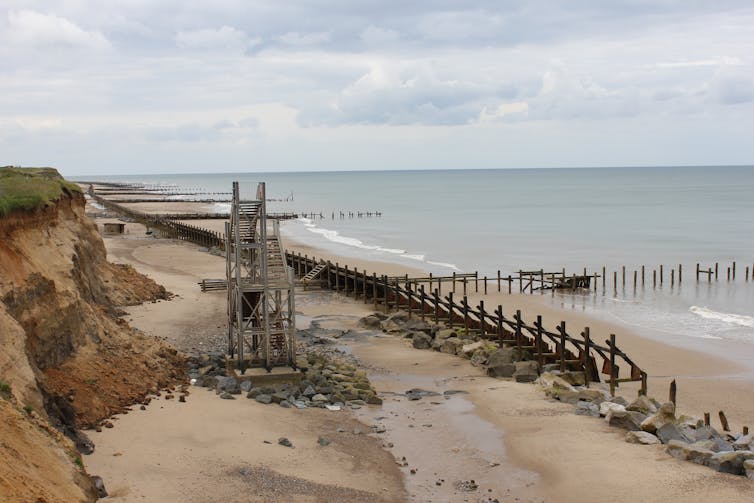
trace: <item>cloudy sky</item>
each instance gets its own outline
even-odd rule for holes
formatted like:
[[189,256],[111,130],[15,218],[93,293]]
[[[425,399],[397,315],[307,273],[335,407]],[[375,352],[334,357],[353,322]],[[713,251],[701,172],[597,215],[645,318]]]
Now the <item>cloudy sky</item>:
[[0,165],[51,165],[68,175],[173,172],[464,168],[659,165],[754,164],[754,5],[751,1],[641,0],[486,1],[202,0],[3,0],[0,6]]

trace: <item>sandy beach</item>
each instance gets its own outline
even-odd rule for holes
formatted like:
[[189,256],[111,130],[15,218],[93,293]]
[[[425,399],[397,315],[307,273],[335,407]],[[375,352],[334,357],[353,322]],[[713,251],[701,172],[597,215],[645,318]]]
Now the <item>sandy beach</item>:
[[[146,411],[135,411],[118,419],[114,429],[91,434],[98,450],[85,460],[88,468],[108,481],[113,501],[205,501],[221,496],[229,501],[589,501],[624,500],[751,501],[751,481],[671,458],[662,446],[641,446],[625,443],[623,430],[608,427],[604,420],[574,415],[572,406],[546,399],[537,386],[490,378],[466,360],[437,352],[414,350],[408,341],[358,328],[357,319],[372,312],[372,306],[330,291],[297,291],[298,329],[312,321],[353,334],[338,341],[337,346],[358,357],[384,402],[382,406],[368,406],[356,411],[292,410],[244,399],[224,401],[202,388],[192,388],[187,403],[155,399]],[[129,322],[146,333],[164,338],[185,352],[224,344],[225,293],[201,293],[196,283],[205,277],[223,277],[224,260],[185,242],[144,237],[135,223],[131,234],[105,239],[111,261],[130,263],[177,295],[172,301],[129,308]],[[590,326],[593,334],[617,333],[619,343],[650,375],[649,394],[664,399],[670,378],[679,382],[679,411],[700,416],[703,411],[725,410],[735,430],[754,414],[754,404],[744,398],[751,381],[733,379],[746,369],[729,361],[657,342],[614,324],[550,305],[541,296],[496,294],[484,297],[487,306],[502,303],[507,311],[521,309],[525,315],[543,314],[545,320],[566,320],[569,326]],[[346,259],[288,240],[285,248],[382,274],[419,275],[420,271],[385,263]],[[266,489],[260,478],[298,482],[308,489],[277,494]],[[439,396],[409,402],[403,393],[412,387],[435,391]],[[618,392],[632,400],[636,387],[624,385]],[[292,451],[276,443],[284,435],[297,447]],[[383,434],[364,434],[376,423],[385,427]],[[316,443],[322,434],[334,442],[324,449]],[[253,496],[238,496],[251,486],[260,491]],[[470,302],[482,298],[470,293]]]

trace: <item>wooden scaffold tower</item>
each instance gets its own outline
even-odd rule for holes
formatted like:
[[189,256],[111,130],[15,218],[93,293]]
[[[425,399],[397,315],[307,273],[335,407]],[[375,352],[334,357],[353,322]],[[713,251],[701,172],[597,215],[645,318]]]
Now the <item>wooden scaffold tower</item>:
[[228,300],[228,355],[237,361],[237,369],[243,374],[248,367],[264,367],[268,372],[277,366],[287,366],[295,368],[295,333],[294,274],[292,269],[287,266],[280,238],[278,221],[274,219],[270,230],[266,212],[265,183],[259,183],[255,200],[241,201],[238,182],[233,182],[230,222],[226,223],[226,272]]

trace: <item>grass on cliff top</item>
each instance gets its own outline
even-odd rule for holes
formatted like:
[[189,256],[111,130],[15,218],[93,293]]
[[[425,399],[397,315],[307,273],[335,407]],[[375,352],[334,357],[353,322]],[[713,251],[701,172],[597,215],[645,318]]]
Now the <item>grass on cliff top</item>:
[[81,191],[79,186],[65,180],[54,168],[32,168],[0,167],[0,218],[16,210],[31,211],[48,205],[59,199],[62,195]]

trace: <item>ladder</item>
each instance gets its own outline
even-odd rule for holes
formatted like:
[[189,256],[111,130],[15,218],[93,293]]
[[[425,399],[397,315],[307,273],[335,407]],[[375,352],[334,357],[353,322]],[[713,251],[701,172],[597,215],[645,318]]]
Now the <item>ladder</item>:
[[308,283],[314,279],[322,273],[325,269],[327,267],[326,264],[321,262],[317,265],[310,271],[304,276],[302,278],[303,283]]

